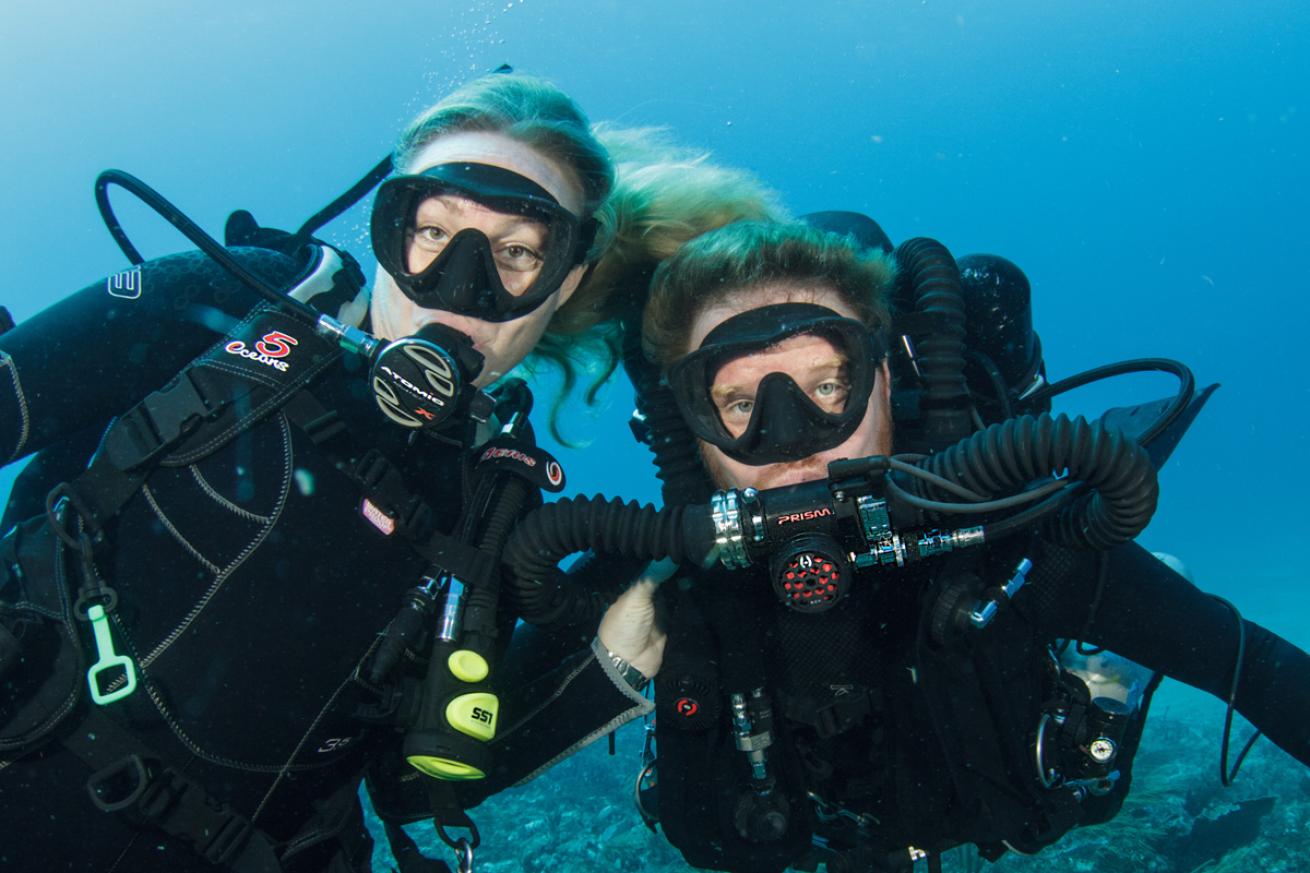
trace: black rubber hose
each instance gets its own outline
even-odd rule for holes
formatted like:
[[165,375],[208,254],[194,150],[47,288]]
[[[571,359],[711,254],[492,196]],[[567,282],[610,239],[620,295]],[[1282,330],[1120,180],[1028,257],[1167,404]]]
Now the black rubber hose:
[[914,307],[934,326],[931,333],[918,339],[917,354],[919,372],[924,385],[921,407],[923,412],[924,434],[932,451],[943,449],[968,435],[972,429],[969,413],[970,397],[964,374],[965,360],[966,317],[960,274],[954,259],[942,244],[927,238],[914,238],[903,243],[895,250],[903,281],[910,283],[913,290]]
[[658,511],[654,506],[597,497],[565,498],[527,514],[508,540],[502,559],[512,578],[506,593],[523,619],[536,624],[595,622],[628,580],[617,578],[607,591],[585,591],[566,585],[557,565],[564,557],[592,547],[599,553],[650,561],[670,558],[678,563],[701,564],[714,546],[714,534],[707,507],[676,506]]
[[[482,551],[499,556],[516,522],[534,490],[534,486],[524,478],[510,473],[493,473],[481,479],[465,516],[466,525],[462,533],[463,540],[474,544]],[[510,431],[517,436],[528,427],[527,418],[533,404],[532,394],[521,380],[514,379],[507,382],[502,388],[496,409],[497,415],[515,423]],[[474,586],[469,592],[465,615],[468,623],[488,630],[494,627],[501,593],[499,577],[493,575],[491,584]],[[532,442],[530,429],[525,437]]]
[[1148,444],[1177,419],[1180,414],[1185,410],[1195,394],[1195,379],[1189,367],[1175,360],[1160,358],[1144,358],[1123,361],[1094,368],[1054,382],[1034,392],[1027,400],[1031,402],[1044,402],[1053,397],[1094,382],[1130,373],[1163,372],[1173,375],[1180,381],[1177,393],[1169,405],[1152,425],[1137,438],[1144,445]]
[[[1132,539],[1146,526],[1156,509],[1159,485],[1147,450],[1125,434],[1082,419],[1046,415],[1021,417],[996,424],[925,460],[922,467],[988,497],[1008,493],[1051,475],[1062,475],[1093,490],[1070,501],[1047,523],[1050,534],[1061,544],[1102,550]],[[914,482],[917,492],[935,499],[948,497],[933,485]],[[1004,522],[990,528],[993,536],[1010,532]]]
[[683,419],[670,389],[660,381],[656,367],[646,360],[641,350],[639,332],[625,327],[623,346],[623,362],[625,371],[633,385],[638,412],[644,417],[650,439],[648,446],[653,454],[658,477],[662,482],[662,497],[667,506],[707,502],[712,489],[701,462],[697,441]]
[[112,209],[108,194],[109,186],[115,185],[129,191],[176,228],[201,250],[238,279],[269,301],[303,320],[312,326],[318,323],[319,313],[307,304],[280,292],[258,276],[248,270],[220,244],[153,188],[134,176],[125,172],[111,169],[104,171],[97,177],[94,190],[96,202],[108,230],[132,264],[140,266],[145,260],[128,238]]
[[531,486],[527,481],[517,477],[505,483],[503,492],[497,495],[490,508],[477,543],[478,547],[484,550],[495,552],[505,543],[530,494]]

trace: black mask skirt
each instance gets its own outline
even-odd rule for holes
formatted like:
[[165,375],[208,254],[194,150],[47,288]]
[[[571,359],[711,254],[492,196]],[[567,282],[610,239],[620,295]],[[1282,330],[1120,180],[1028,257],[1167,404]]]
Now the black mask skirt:
[[[753,466],[798,460],[841,444],[852,435],[865,415],[878,366],[887,353],[880,337],[858,321],[844,317],[826,307],[805,303],[783,303],[751,310],[729,318],[708,334],[699,349],[671,366],[667,379],[681,412],[693,433],[735,460]],[[766,350],[790,337],[812,333],[830,340],[847,361],[850,389],[844,409],[836,414],[821,409],[788,373],[768,373],[758,385],[750,420],[745,430],[736,438],[726,429],[710,393],[717,373],[729,361]]]
[[[581,221],[537,183],[512,171],[489,165],[459,162],[436,165],[419,174],[394,177],[379,188],[372,211],[371,232],[373,248],[378,261],[410,299],[422,307],[448,311],[490,322],[505,322],[530,313],[559,289],[571,269],[584,261],[596,234],[595,220]],[[419,206],[427,198],[449,194],[471,200],[499,213],[526,217],[546,225],[546,238],[540,271],[533,284],[516,295],[507,291],[501,279],[490,240],[481,231],[469,227],[453,234],[435,260],[419,273],[409,273],[407,256]]]

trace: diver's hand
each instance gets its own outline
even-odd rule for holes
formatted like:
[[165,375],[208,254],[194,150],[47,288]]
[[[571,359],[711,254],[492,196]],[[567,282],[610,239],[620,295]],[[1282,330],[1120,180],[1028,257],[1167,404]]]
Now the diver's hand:
[[667,635],[655,625],[654,594],[660,584],[676,573],[676,564],[667,560],[651,563],[628,589],[608,608],[601,621],[598,634],[601,645],[614,654],[624,659],[647,678],[652,678],[660,671]]

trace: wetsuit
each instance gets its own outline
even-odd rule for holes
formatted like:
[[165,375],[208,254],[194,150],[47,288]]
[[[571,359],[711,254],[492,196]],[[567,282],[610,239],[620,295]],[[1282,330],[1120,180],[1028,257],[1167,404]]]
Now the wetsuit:
[[[1057,688],[1050,648],[1063,639],[1082,639],[1227,700],[1240,643],[1236,614],[1132,542],[1100,556],[1019,537],[985,549],[858,580],[839,608],[814,616],[780,608],[763,571],[700,571],[693,586],[667,586],[660,592],[671,636],[657,683],[658,809],[666,835],[694,865],[733,870],[775,870],[832,858],[811,848],[813,833],[855,869],[908,870],[913,850],[939,851],[961,843],[976,843],[993,859],[1009,846],[1035,852],[1074,825],[1104,821],[1117,811],[1130,786],[1132,754],[1140,737],[1142,718],[1131,726],[1118,752],[1119,780],[1107,797],[1040,787],[1034,760],[1034,736]],[[1236,702],[1238,710],[1280,747],[1310,766],[1310,655],[1248,620]],[[790,803],[787,833],[767,839],[742,839],[743,797],[751,796],[746,754],[734,745],[726,697],[758,688],[770,694],[773,717],[770,775]],[[1024,555],[1034,561],[1027,585],[987,629],[956,632],[946,568],[954,560],[977,580],[966,603],[1005,579]]]
[[[109,541],[96,550],[97,568],[120,596],[111,627],[116,647],[135,661],[140,687],[122,701],[95,708],[147,750],[267,834],[286,870],[366,870],[371,852],[353,793],[369,763],[397,775],[398,731],[357,720],[358,707],[377,701],[355,672],[426,565],[406,543],[385,537],[360,515],[361,495],[344,459],[329,452],[282,410],[276,410],[213,451],[182,465],[157,467],[104,530]],[[110,422],[210,348],[259,303],[255,295],[202,255],[192,252],[147,262],[130,281],[99,281],[0,336],[0,458],[10,462],[39,451],[37,466],[15,493],[20,502],[71,472]],[[94,808],[87,795],[88,767],[63,742],[90,706],[84,698],[48,741],[26,754],[0,755],[0,866],[5,869],[114,870],[215,870],[187,841]],[[574,646],[571,660],[519,698],[502,693],[500,743],[513,744],[513,755],[499,755],[491,777],[469,789],[468,802],[533,773],[592,735],[637,714],[644,706],[586,646]],[[466,453],[455,445],[410,434],[386,421],[375,407],[357,361],[342,355],[313,380],[310,391],[321,406],[336,412],[358,446],[381,450],[436,513],[437,529],[447,530],[460,511]],[[30,601],[58,604],[60,582],[0,565],[0,604]],[[23,667],[6,674],[0,700],[0,727],[50,668],[38,644]],[[289,281],[296,270],[290,259],[266,250],[240,249],[241,261],[276,287]],[[541,731],[575,694],[583,695],[597,730]],[[10,533],[7,558],[40,534],[42,519]],[[323,296],[310,303],[335,316],[345,300]]]

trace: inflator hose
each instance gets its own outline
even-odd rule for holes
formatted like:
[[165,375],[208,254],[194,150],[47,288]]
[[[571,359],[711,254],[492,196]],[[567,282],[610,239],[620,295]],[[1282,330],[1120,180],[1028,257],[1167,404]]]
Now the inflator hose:
[[968,411],[972,403],[965,377],[966,317],[960,272],[953,257],[941,243],[928,238],[916,238],[901,243],[895,251],[902,282],[908,283],[913,290],[914,308],[932,323],[933,331],[918,340],[916,355],[924,390],[921,402],[925,435],[931,450],[936,451],[953,444],[970,433],[972,426]]
[[[490,475],[480,480],[470,505],[475,511],[467,513],[464,520],[463,538],[485,552],[498,556],[535,489],[529,481],[518,475]],[[522,379],[510,379],[501,388],[496,414],[519,423],[513,429],[516,436],[526,436],[527,443],[536,445],[528,420],[533,405],[533,396]],[[500,594],[500,584],[474,586],[470,589],[467,607],[468,613],[488,623],[487,627],[494,627]]]
[[707,506],[675,506],[658,511],[654,506],[597,497],[565,498],[529,513],[520,523],[505,546],[503,561],[513,575],[507,593],[521,617],[534,624],[550,624],[562,618],[571,621],[597,621],[627,580],[615,579],[613,590],[581,590],[581,586],[565,585],[556,564],[570,554],[593,547],[599,553],[651,561],[670,558],[677,563],[701,564],[714,546],[714,529]]
[[[1155,511],[1158,498],[1158,480],[1147,450],[1120,431],[1061,414],[1014,418],[991,426],[921,462],[922,468],[969,488],[988,498],[1019,489],[1034,481],[1062,473],[1094,490],[1065,503],[1047,524],[1046,532],[1055,542],[1070,546],[1103,550],[1130,540],[1143,530]],[[986,527],[989,540],[1009,534],[1028,514],[1023,514]],[[935,486],[915,480],[914,489],[934,499],[949,499],[949,495]]]

